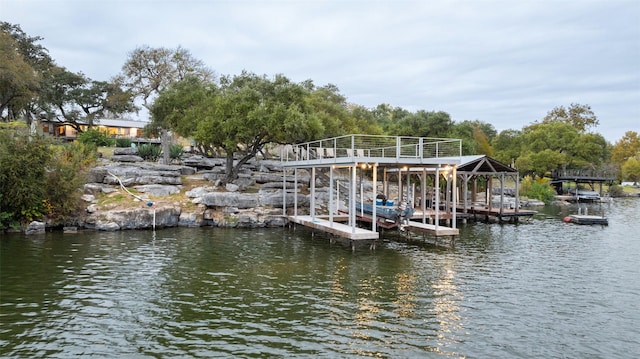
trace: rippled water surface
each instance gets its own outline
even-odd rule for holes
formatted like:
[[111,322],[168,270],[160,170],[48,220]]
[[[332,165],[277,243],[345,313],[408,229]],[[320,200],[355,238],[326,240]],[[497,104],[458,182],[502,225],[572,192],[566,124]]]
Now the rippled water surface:
[[444,248],[418,243],[397,242],[393,232],[373,251],[363,242],[352,252],[348,243],[333,242],[304,228],[243,230],[206,228],[104,233],[90,232],[74,234],[50,233],[38,236],[0,235],[0,357],[13,358],[119,357],[124,358],[299,357],[361,357],[576,358],[635,358],[640,349],[640,199],[627,199],[603,207],[609,217],[610,226],[580,226],[562,223],[562,217],[575,209],[544,208],[530,223],[501,225],[476,223],[464,225],[454,248]]

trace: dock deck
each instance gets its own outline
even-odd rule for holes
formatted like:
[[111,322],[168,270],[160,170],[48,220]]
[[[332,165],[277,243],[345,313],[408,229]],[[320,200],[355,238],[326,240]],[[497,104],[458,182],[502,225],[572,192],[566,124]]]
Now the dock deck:
[[373,231],[351,226],[337,222],[333,222],[317,217],[313,218],[310,216],[303,216],[300,215],[296,216],[289,216],[288,219],[292,222],[303,225],[307,227],[319,230],[352,240],[371,239],[379,239],[379,233]]
[[459,235],[459,229],[455,228],[448,227],[440,225],[429,224],[413,221],[409,221],[405,228],[410,231],[426,233],[437,236],[455,236]]

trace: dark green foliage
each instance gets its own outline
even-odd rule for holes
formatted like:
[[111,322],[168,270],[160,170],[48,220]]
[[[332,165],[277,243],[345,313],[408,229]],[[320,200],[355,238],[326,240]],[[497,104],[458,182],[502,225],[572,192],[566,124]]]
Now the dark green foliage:
[[624,191],[621,185],[613,185],[611,187],[610,185],[608,192],[610,197],[621,197],[624,195]]
[[26,137],[15,137],[9,136],[4,133],[0,133],[0,211],[4,220],[1,227],[13,226],[17,223],[26,223],[42,216],[45,211],[43,200],[45,199],[46,173],[45,169],[51,158],[48,144],[43,139],[35,138],[30,140]]
[[162,150],[160,146],[149,144],[143,144],[138,147],[138,150],[139,156],[148,161],[157,161],[160,156],[161,156]]
[[115,142],[116,147],[124,148],[129,147],[131,147],[132,141],[130,138],[117,138],[116,137]]
[[0,228],[17,227],[37,219],[41,220],[46,217],[55,221],[62,220],[73,215],[79,208],[79,191],[84,179],[84,171],[93,161],[95,154],[91,146],[74,144],[56,145],[43,138],[22,136],[11,136],[4,132],[0,132]]
[[176,144],[172,144],[174,145],[171,145],[169,150],[171,159],[177,159],[181,157],[184,152],[184,149],[182,145]]
[[556,193],[554,188],[550,184],[548,180],[544,179],[538,179],[536,180],[529,176],[526,176],[522,181],[520,191],[521,194],[530,198],[538,199],[546,203],[550,203],[555,197]]
[[101,131],[97,129],[91,129],[86,130],[78,135],[78,141],[84,144],[93,144],[96,146],[113,146],[115,142],[114,138],[110,137],[107,131]]

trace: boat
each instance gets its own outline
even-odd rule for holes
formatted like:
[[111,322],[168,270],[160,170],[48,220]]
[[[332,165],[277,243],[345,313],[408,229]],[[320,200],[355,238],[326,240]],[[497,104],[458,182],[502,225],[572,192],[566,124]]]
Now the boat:
[[[393,206],[393,202],[388,201],[387,205],[376,205],[376,216],[379,217],[391,220],[395,222],[399,222],[410,218],[414,214],[414,209],[402,202],[399,206]],[[356,210],[359,212],[363,212],[371,216],[373,215],[373,204],[368,203],[356,202]]]

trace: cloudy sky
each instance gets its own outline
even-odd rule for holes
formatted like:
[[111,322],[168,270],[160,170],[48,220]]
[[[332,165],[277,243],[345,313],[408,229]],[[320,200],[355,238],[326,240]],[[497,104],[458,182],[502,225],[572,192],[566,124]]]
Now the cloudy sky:
[[553,108],[574,103],[590,105],[601,123],[595,130],[614,143],[629,129],[640,133],[640,0],[465,0],[225,0],[0,0],[0,20],[19,25],[29,36],[43,36],[42,44],[58,64],[74,72],[82,72],[96,80],[108,80],[119,72],[129,53],[138,46],[185,48],[219,74],[238,74],[243,70],[268,75],[283,74],[295,81],[313,80],[316,85],[335,84],[350,102],[371,108],[383,103],[410,110],[445,111],[456,121],[479,120],[493,124],[497,130],[518,129],[542,118]]

